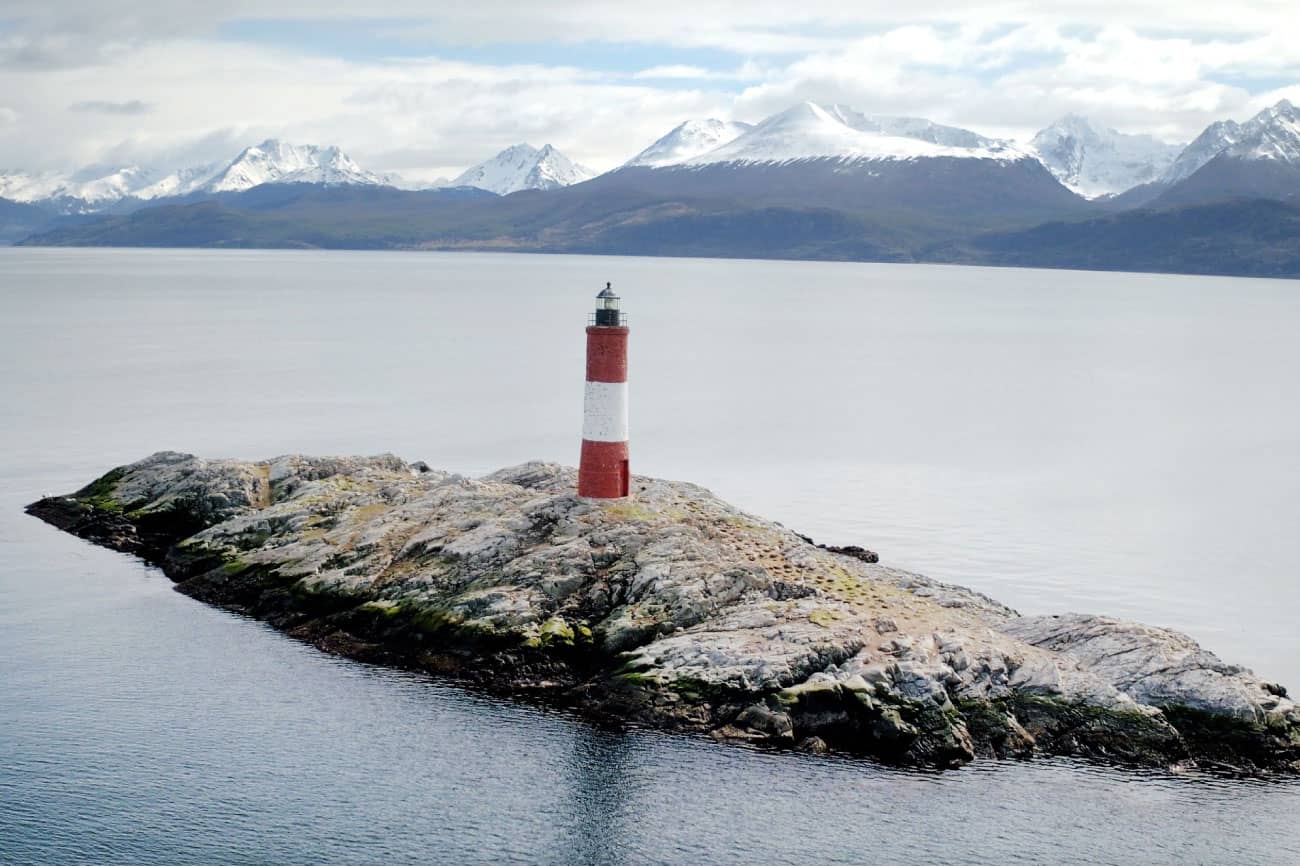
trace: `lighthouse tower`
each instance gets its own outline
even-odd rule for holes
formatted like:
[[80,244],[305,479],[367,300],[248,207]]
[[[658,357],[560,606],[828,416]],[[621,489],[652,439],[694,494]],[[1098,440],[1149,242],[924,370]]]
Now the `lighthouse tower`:
[[586,378],[583,435],[577,493],[584,498],[619,498],[629,495],[630,480],[628,439],[627,348],[629,330],[619,309],[619,299],[609,283],[598,295],[595,313],[587,328]]

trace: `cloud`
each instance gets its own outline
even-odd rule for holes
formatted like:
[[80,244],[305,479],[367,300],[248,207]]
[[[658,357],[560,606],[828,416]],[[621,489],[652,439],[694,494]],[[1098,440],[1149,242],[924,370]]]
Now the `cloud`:
[[753,61],[749,61],[734,69],[709,69],[699,66],[680,64],[659,65],[637,71],[630,76],[635,80],[696,81],[732,81],[755,80],[763,77],[765,73],[763,67]]
[[595,169],[612,168],[688,117],[758,120],[801,99],[847,103],[863,111],[928,117],[993,135],[1023,137],[1070,111],[1117,128],[1185,142],[1216,118],[1246,118],[1275,95],[1295,96],[1300,78],[1300,40],[1289,39],[1293,2],[1186,3],[1173,10],[1162,0],[944,0],[905,7],[826,0],[724,2],[720,0],[661,0],[652,6],[567,0],[525,5],[509,0],[430,4],[425,0],[375,0],[362,8],[350,0],[232,0],[220,5],[198,0],[35,0],[10,4],[0,27],[0,165],[32,169],[225,158],[267,136],[345,147],[370,169],[448,176],[514,142],[550,143]]
[[985,134],[1023,138],[1064,113],[1075,112],[1127,132],[1148,133],[1170,141],[1188,141],[1211,121],[1227,116],[1248,117],[1258,101],[1240,81],[1261,70],[1300,81],[1300,46],[1270,33],[1238,38],[1152,34],[1124,26],[1107,26],[1084,31],[1033,23],[997,26],[908,25],[864,37],[841,49],[805,55],[744,90],[735,101],[738,115],[752,120],[801,99],[847,103],[870,113],[917,115],[974,129]]
[[788,45],[808,47],[818,40],[907,24],[1009,22],[1102,27],[1110,25],[1221,33],[1284,31],[1295,9],[1292,0],[1238,0],[1234,3],[1188,2],[1173,7],[1165,0],[935,0],[922,4],[845,3],[841,0],[801,0],[797,3],[768,0],[659,0],[655,4],[593,3],[588,0],[549,0],[545,3],[522,4],[514,0],[476,0],[472,3],[429,3],[425,0],[375,0],[361,5],[352,0],[228,0],[220,4],[199,0],[15,0],[6,5],[6,17],[33,29],[105,34],[119,39],[131,34],[173,37],[206,35],[223,22],[247,18],[292,21],[341,20],[364,24],[388,20],[437,32],[447,43],[478,44],[546,40],[692,44],[735,40],[747,34],[789,39]]
[[[600,170],[615,167],[686,117],[727,113],[732,93],[695,87],[660,88],[623,77],[564,67],[486,64],[428,58],[393,61],[352,61],[207,40],[165,40],[146,46],[109,65],[48,70],[0,70],[0,91],[24,117],[23,135],[0,133],[0,164],[29,170],[70,169],[93,163],[176,167],[177,159],[229,159],[243,146],[274,136],[297,142],[341,145],[367,167],[429,176],[452,174],[516,142],[551,143],[573,158]],[[146,116],[64,109],[94,93],[131,93],[155,109]]]
[[653,67],[636,72],[632,77],[636,79],[706,79],[718,74],[702,67],[685,65],[665,65]]
[[150,113],[154,110],[153,106],[140,100],[133,100],[121,102],[90,100],[74,103],[68,107],[70,111],[79,112],[95,112],[113,115],[141,115]]
[[18,112],[11,108],[4,106],[0,106],[0,126],[4,126],[16,123],[19,117]]

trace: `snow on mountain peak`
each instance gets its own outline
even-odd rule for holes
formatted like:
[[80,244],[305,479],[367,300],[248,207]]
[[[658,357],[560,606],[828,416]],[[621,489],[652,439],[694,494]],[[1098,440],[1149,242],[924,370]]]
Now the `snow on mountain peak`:
[[546,190],[582,182],[595,176],[594,172],[569,160],[565,155],[547,143],[539,150],[523,142],[507,148],[489,159],[470,168],[451,181],[451,186],[472,186],[502,195],[526,189]]
[[1296,106],[1287,99],[1282,99],[1260,113],[1271,118],[1287,120],[1296,120],[1300,115],[1300,111],[1297,110]]
[[232,161],[188,167],[167,173],[133,166],[111,170],[88,168],[70,175],[55,173],[32,175],[21,173],[0,175],[0,197],[22,202],[61,201],[72,211],[99,209],[126,198],[149,199],[203,193],[242,191],[265,183],[365,184],[370,185],[392,183],[392,178],[378,176],[361,168],[337,146],[292,145],[273,138],[246,148]]
[[71,209],[76,211],[112,203],[132,193],[134,189],[153,181],[158,175],[135,165],[111,170],[101,168],[87,168],[70,175],[54,172],[31,174],[20,172],[0,175],[0,198],[23,202],[71,200],[77,202]]
[[686,161],[687,166],[731,162],[754,163],[782,163],[829,158],[844,161],[912,159],[930,157],[980,158],[1012,160],[1026,158],[1024,153],[1008,143],[984,138],[964,130],[942,126],[917,118],[878,117],[862,114],[839,104],[826,108],[814,102],[806,101],[769,117],[732,141]]
[[376,185],[382,184],[384,179],[363,169],[337,146],[294,145],[275,139],[269,139],[246,149],[202,187],[206,192],[227,192],[240,191],[268,183],[302,183]]
[[752,125],[746,123],[725,121],[710,118],[690,120],[683,122],[627,162],[626,166],[658,167],[679,164],[730,142],[752,129]]
[[1171,166],[1181,149],[1146,135],[1126,135],[1105,127],[1098,127],[1086,118],[1075,114],[1068,114],[1035,135],[1028,146],[1060,182],[1076,192],[1090,198],[1124,191],[1138,185],[1156,180]]
[[1260,112],[1241,127],[1241,138],[1230,150],[1230,155],[1248,159],[1271,159],[1300,164],[1300,113],[1292,103],[1285,99]]
[[0,198],[12,201],[27,203],[51,197],[55,190],[68,182],[65,177],[55,172],[46,172],[37,174],[15,171],[0,173]]
[[84,172],[74,176],[74,181],[79,181],[76,190],[76,197],[92,204],[117,200],[130,193],[132,189],[152,179],[154,174],[135,166],[128,166],[97,177],[98,172]]
[[1174,183],[1191,175],[1216,156],[1236,143],[1241,135],[1241,125],[1231,120],[1214,122],[1209,126],[1182,151],[1160,180],[1166,183]]
[[187,195],[202,189],[228,164],[222,162],[201,165],[183,168],[168,174],[150,184],[133,190],[130,195],[140,199],[149,199]]
[[1179,156],[1162,179],[1167,183],[1173,183],[1188,177],[1214,158],[1222,154],[1236,159],[1249,160],[1269,159],[1300,165],[1300,111],[1290,102],[1284,99],[1258,113],[1243,124],[1228,120],[1215,122],[1206,128]]
[[830,107],[829,112],[842,122],[857,130],[920,140],[947,147],[974,149],[994,149],[1005,147],[1006,143],[985,137],[965,129],[938,124],[926,119],[906,116],[866,115],[847,106],[837,104]]

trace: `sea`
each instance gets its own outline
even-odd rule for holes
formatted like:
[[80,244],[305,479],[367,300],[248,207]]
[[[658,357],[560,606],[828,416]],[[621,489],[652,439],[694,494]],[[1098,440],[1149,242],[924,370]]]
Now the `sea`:
[[851,758],[757,751],[648,730],[599,727],[552,710],[485,697],[449,682],[332,657],[253,621],[180,596],[161,573],[128,556],[91,546],[23,514],[24,503],[76,489],[110,468],[167,448],[212,457],[265,458],[283,454],[392,454],[472,476],[532,459],[577,462],[582,412],[584,329],[596,293],[611,280],[629,318],[632,471],[688,481],[825,543],[868,546],[886,563],[975,588],[1026,613],[1096,611],[1180,629],[1223,657],[1300,691],[1300,281],[879,264],[461,253],[0,249],[0,864],[61,864],[1279,864],[1300,863],[1300,782],[1128,769],[1072,760],[980,761],[955,771],[905,771]]

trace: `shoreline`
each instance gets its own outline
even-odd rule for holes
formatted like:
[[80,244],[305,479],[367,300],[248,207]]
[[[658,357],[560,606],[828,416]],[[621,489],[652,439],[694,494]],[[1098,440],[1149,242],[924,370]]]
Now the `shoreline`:
[[[181,593],[254,617],[318,648],[365,662],[447,676],[502,697],[526,698],[571,710],[598,722],[625,722],[757,745],[866,755],[888,763],[948,767],[983,758],[1062,754],[1143,766],[1196,766],[1244,774],[1300,771],[1300,713],[1282,688],[1217,659],[1180,634],[1100,617],[1023,617],[982,595],[880,565],[865,551],[832,550],[733,508],[693,485],[637,477],[633,499],[596,503],[571,494],[572,469],[529,463],[475,481],[391,458],[282,458],[264,462],[210,461],[166,452],[107,474],[72,496],[46,498],[27,511],[68,532],[159,565]],[[1174,676],[1121,667],[1109,654],[1179,662]]]

